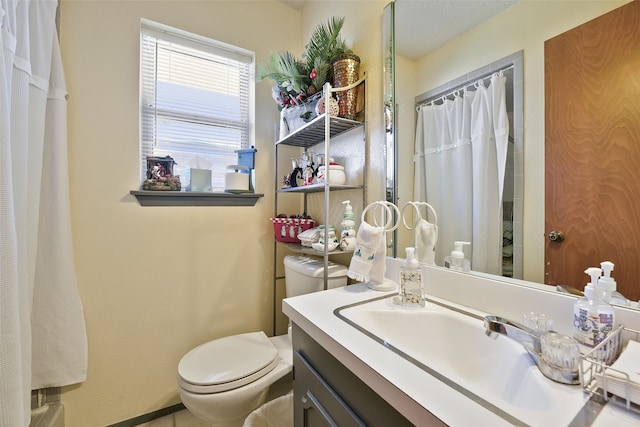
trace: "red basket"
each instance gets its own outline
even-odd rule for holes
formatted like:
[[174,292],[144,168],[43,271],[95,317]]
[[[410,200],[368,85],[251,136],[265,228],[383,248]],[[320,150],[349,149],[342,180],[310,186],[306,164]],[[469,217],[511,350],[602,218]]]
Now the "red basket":
[[299,243],[300,241],[297,237],[297,235],[315,226],[315,220],[311,219],[291,218],[271,218],[274,228],[275,237],[277,241],[289,243]]

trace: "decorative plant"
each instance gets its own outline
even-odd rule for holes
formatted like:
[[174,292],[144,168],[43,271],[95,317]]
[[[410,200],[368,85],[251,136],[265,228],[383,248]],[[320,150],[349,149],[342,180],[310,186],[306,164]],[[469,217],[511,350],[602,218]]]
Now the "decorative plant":
[[308,95],[311,79],[305,63],[295,57],[289,52],[272,53],[263,65],[259,65],[258,70],[258,79],[268,78],[274,81],[276,84],[272,90],[273,96],[280,108],[296,104],[304,100]]
[[300,60],[288,51],[276,53],[272,52],[270,56],[263,64],[258,66],[258,79],[270,78],[276,84],[272,91],[273,97],[276,101],[280,109],[292,105],[298,104],[321,89],[324,83],[331,80],[331,60],[342,53],[350,52],[345,42],[340,36],[340,31],[344,23],[344,17],[333,17],[325,24],[321,24],[316,27]]
[[302,56],[306,61],[307,65],[311,70],[312,84],[316,90],[321,90],[324,83],[331,80],[331,61],[337,56],[346,52],[352,52],[347,47],[345,41],[341,38],[340,33],[344,23],[344,17],[333,17],[325,24],[320,24],[315,28],[310,40],[305,47],[305,51]]

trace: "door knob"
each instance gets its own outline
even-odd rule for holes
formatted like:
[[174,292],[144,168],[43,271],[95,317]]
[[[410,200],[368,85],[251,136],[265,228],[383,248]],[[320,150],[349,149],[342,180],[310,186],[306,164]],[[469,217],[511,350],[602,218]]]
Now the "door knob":
[[550,241],[555,242],[561,242],[565,239],[565,235],[562,231],[554,230],[549,233],[548,237]]

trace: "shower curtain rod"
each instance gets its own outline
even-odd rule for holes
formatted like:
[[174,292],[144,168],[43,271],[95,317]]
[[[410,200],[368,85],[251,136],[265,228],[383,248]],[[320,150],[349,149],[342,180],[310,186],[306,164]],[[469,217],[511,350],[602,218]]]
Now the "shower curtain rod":
[[416,104],[416,110],[422,107],[422,106],[432,104],[437,101],[444,101],[445,98],[448,98],[456,93],[464,90],[468,87],[472,87],[481,82],[491,77],[495,74],[497,74],[514,68],[514,64],[511,64],[495,70],[488,73],[484,74],[477,78],[463,82],[452,89],[448,89],[428,98],[424,101],[420,102]]

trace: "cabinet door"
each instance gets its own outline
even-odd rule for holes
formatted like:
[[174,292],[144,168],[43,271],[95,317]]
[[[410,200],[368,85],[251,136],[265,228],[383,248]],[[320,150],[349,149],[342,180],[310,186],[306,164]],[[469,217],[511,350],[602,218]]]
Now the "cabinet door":
[[300,353],[294,351],[294,368],[295,372],[294,391],[294,414],[295,426],[313,427],[320,426],[342,427],[359,426],[365,426],[365,424],[323,379]]

